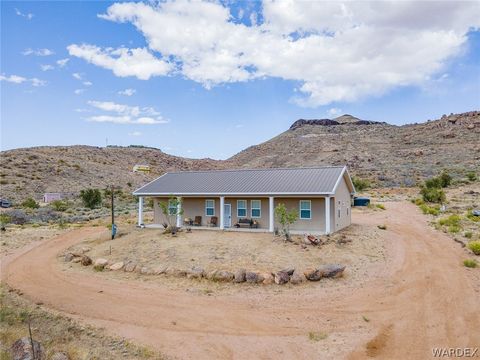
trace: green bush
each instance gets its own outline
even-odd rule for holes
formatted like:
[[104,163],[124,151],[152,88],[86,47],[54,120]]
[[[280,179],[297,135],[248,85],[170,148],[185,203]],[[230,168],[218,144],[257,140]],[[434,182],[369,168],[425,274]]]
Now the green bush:
[[416,198],[414,201],[414,203],[418,206],[419,206],[424,204],[424,200],[420,198]]
[[100,190],[98,189],[88,189],[80,191],[80,196],[85,207],[92,209],[96,207],[101,204],[102,200],[102,196]]
[[472,241],[468,243],[468,248],[476,255],[480,255],[480,241]]
[[480,222],[480,216],[476,216],[474,215],[472,210],[468,211],[468,212],[466,216],[466,218],[474,222]]
[[32,197],[28,198],[21,203],[21,206],[24,208],[36,209],[39,208],[39,204],[32,198],[30,198]]
[[433,188],[437,189],[442,187],[441,185],[441,181],[439,177],[433,177],[435,178],[427,179],[425,182],[424,186],[429,189],[433,189]]
[[56,200],[52,202],[50,204],[54,210],[62,212],[66,211],[68,208],[68,203],[65,201],[60,200]]
[[476,181],[477,180],[477,176],[475,172],[471,171],[466,174],[468,180],[472,182]]
[[472,259],[467,259],[463,261],[463,265],[466,267],[471,268],[475,268],[477,267],[477,263],[476,260]]
[[452,178],[446,170],[444,170],[439,177],[440,181],[440,186],[444,188],[449,186],[450,184],[451,186]]
[[461,219],[459,215],[453,214],[446,218],[443,218],[438,221],[439,225],[444,226],[460,226],[460,221]]
[[382,204],[377,204],[375,205],[377,209],[378,208],[382,210],[386,210],[385,206]]
[[468,231],[464,233],[464,237],[470,239],[472,238],[473,234],[471,231]]
[[11,216],[5,213],[1,213],[0,216],[0,225],[3,226],[4,226],[10,223],[11,221]]
[[370,182],[366,179],[361,179],[356,177],[352,177],[352,181],[356,190],[358,191],[362,191],[370,187],[371,186]]
[[441,203],[445,202],[446,198],[445,194],[443,190],[439,188],[433,187],[424,186],[421,190],[421,194],[423,199],[423,201],[433,203]]
[[440,213],[440,210],[438,206],[436,206],[432,207],[425,204],[423,204],[419,206],[422,211],[424,214],[428,214],[436,216]]
[[456,225],[452,225],[448,227],[448,231],[451,233],[456,233],[460,232],[461,229],[460,226]]

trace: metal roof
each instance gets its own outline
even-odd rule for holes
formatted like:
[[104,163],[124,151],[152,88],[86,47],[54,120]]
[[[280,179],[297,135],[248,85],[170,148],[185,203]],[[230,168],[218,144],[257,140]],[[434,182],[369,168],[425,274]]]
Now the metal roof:
[[137,190],[133,194],[138,196],[145,195],[267,195],[326,194],[333,194],[344,173],[353,191],[355,191],[345,166],[328,166],[330,167],[304,168],[262,169],[249,169],[202,171],[168,172]]

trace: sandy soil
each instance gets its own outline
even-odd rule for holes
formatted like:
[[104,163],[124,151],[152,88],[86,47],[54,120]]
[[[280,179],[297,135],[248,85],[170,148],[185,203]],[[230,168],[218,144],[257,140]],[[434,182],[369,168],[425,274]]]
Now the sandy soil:
[[476,269],[467,269],[460,264],[467,256],[467,252],[445,235],[429,227],[426,219],[414,205],[404,202],[386,203],[387,210],[354,215],[354,222],[358,224],[387,224],[387,230],[381,233],[386,242],[388,261],[378,276],[356,287],[326,287],[320,286],[304,287],[299,291],[229,293],[211,296],[171,290],[161,283],[143,283],[106,279],[91,273],[64,271],[55,257],[65,249],[91,236],[101,236],[102,228],[84,228],[62,235],[2,260],[2,280],[21,291],[31,299],[93,325],[106,327],[108,331],[155,347],[163,352],[182,359],[296,359],[343,358],[356,359],[368,357],[387,359],[424,359],[432,357],[432,347],[480,347],[480,314],[477,307],[480,302],[480,272]]

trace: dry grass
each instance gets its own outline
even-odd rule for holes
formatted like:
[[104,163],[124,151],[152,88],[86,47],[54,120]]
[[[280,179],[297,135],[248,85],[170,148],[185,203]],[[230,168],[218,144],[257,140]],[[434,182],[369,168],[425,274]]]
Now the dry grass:
[[147,348],[134,345],[126,340],[105,335],[104,331],[87,326],[83,326],[71,319],[45,310],[38,306],[34,306],[13,291],[1,286],[0,291],[0,359],[10,359],[9,347],[17,339],[28,335],[28,321],[31,322],[33,338],[41,343],[45,349],[48,360],[54,353],[59,351],[67,353],[71,359],[166,359],[163,356]]

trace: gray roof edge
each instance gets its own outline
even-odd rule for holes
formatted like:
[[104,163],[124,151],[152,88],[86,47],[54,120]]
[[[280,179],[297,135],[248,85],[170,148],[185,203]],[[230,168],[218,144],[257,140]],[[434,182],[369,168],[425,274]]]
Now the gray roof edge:
[[167,174],[192,173],[200,173],[223,172],[247,171],[261,171],[284,170],[305,170],[314,169],[337,168],[343,168],[347,165],[326,165],[324,166],[300,167],[294,167],[272,168],[245,168],[225,169],[199,170],[174,171],[167,172],[161,176],[159,178]]

